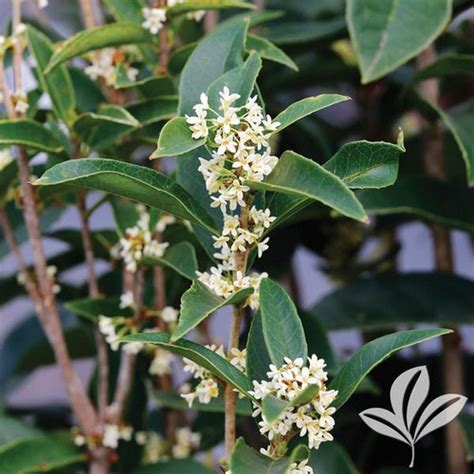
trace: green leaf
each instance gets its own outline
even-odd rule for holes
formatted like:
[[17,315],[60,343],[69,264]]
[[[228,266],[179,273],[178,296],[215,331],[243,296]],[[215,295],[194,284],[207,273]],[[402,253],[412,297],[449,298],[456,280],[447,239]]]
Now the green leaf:
[[300,394],[291,401],[290,406],[296,407],[307,404],[316,397],[319,392],[320,388],[319,384],[313,384],[307,386],[304,390],[300,392]]
[[145,43],[153,43],[153,38],[149,32],[140,25],[132,22],[123,21],[108,24],[94,28],[81,31],[62,43],[53,56],[46,71],[47,74],[60,64],[75,57],[79,56],[88,52],[107,47]]
[[288,194],[298,197],[318,201],[334,209],[345,216],[364,222],[369,221],[362,206],[353,193],[340,178],[326,170],[317,163],[291,151],[284,151],[272,173],[262,182],[246,181],[251,188],[264,191],[271,191]]
[[77,315],[87,319],[93,322],[97,321],[99,316],[101,315],[109,317],[122,316],[131,316],[133,312],[129,309],[124,309],[120,308],[120,300],[117,298],[82,298],[65,303],[65,307],[72,312]]
[[402,331],[375,339],[366,344],[353,355],[349,361],[344,364],[330,384],[329,388],[339,392],[333,406],[338,409],[345,404],[361,382],[369,373],[374,368],[393,354],[402,349],[424,341],[453,332],[447,329],[417,329],[415,330]]
[[383,3],[378,0],[347,0],[346,18],[352,42],[356,51],[362,76],[362,83],[368,83],[384,76],[420,53],[440,35],[450,20],[452,4],[452,0],[419,0],[415,2],[408,2],[396,0],[389,0]]
[[466,206],[465,202],[471,202],[474,197],[474,191],[427,176],[405,176],[398,179],[394,186],[380,190],[365,190],[356,194],[368,214],[382,215],[401,214],[410,214],[431,222],[437,223],[445,226],[474,232],[474,209],[470,206]]
[[461,54],[455,53],[447,53],[442,55],[441,55],[433,62],[424,68],[416,72],[414,80],[417,81],[435,77],[460,76],[464,75],[471,76],[474,74],[474,55]]
[[0,120],[0,145],[18,145],[50,153],[58,154],[62,152],[63,148],[61,144],[55,137],[52,132],[39,123],[31,119],[21,118],[22,119]]
[[200,147],[206,142],[206,138],[194,139],[189,125],[184,117],[176,117],[165,124],[159,135],[158,146],[154,153],[151,155],[151,159],[154,159],[164,157],[173,157],[181,155]]
[[171,338],[172,343],[183,337],[211,314],[223,307],[240,303],[253,293],[253,288],[243,288],[231,296],[225,299],[220,297],[213,292],[205,285],[197,280],[195,280],[192,285],[183,295],[181,300],[180,315],[177,327]]
[[339,444],[335,441],[326,443],[322,443],[318,450],[312,450],[309,462],[315,473],[348,474],[357,474],[359,473],[346,450]]
[[191,341],[184,339],[171,343],[169,339],[169,335],[164,333],[141,333],[123,337],[120,341],[127,342],[140,342],[146,344],[154,344],[171,352],[191,360],[215,375],[226,383],[231,385],[249,398],[254,399],[248,392],[252,389],[252,384],[245,374],[240,371],[224,358],[213,351]]
[[248,34],[246,40],[245,48],[248,52],[253,50],[257,52],[261,58],[276,62],[296,71],[298,70],[298,66],[295,63],[285,52],[266,39],[256,35]]
[[267,38],[276,44],[281,45],[297,45],[303,43],[314,42],[320,40],[325,40],[344,32],[346,26],[344,18],[337,17],[325,20],[309,21],[287,21],[267,26],[263,32]]
[[190,56],[182,72],[179,87],[179,94],[180,98],[179,115],[192,114],[193,106],[199,102],[200,94],[206,91],[213,81],[219,78],[227,71],[238,65],[242,62],[241,56],[249,21],[245,19],[239,19],[225,23],[217,28],[204,38]]
[[143,22],[143,18],[142,9],[146,4],[140,0],[104,0],[105,4],[112,14],[117,21],[130,21],[135,22],[140,24]]
[[118,88],[135,89],[143,98],[152,99],[164,96],[174,96],[176,93],[176,89],[173,80],[168,76],[159,76],[161,77],[152,76],[133,82],[129,80],[127,76],[123,77],[117,77],[115,86]]
[[17,179],[18,175],[18,169],[16,160],[12,160],[11,162],[7,164],[4,168],[0,170],[0,203],[6,196],[11,184]]
[[234,0],[194,0],[191,2],[177,3],[168,9],[169,15],[177,15],[186,13],[191,11],[204,10],[210,10],[232,8],[238,8],[253,9],[256,7],[252,4],[247,2]]
[[263,398],[261,403],[262,413],[268,421],[268,422],[272,423],[276,421],[284,410],[289,406],[289,402],[280,399],[270,394]]
[[177,97],[159,97],[161,98],[147,99],[127,105],[127,110],[140,122],[141,126],[145,126],[164,120],[169,119],[175,116],[177,111],[178,103]]
[[317,96],[304,98],[292,104],[274,118],[274,121],[280,123],[280,125],[275,133],[279,132],[301,119],[320,110],[344,101],[351,100],[350,97],[344,96],[337,94],[322,94]]
[[425,101],[441,118],[454,137],[459,148],[466,165],[468,182],[470,186],[474,185],[474,140],[472,131],[474,126],[474,99],[471,99],[453,108],[448,111],[444,111],[441,107],[430,102]]
[[211,109],[218,110],[220,103],[219,94],[226,85],[232,93],[236,93],[241,96],[235,103],[236,106],[245,105],[255,86],[256,80],[262,65],[261,60],[257,52],[252,51],[244,64],[235,68],[230,70],[211,84],[207,91],[209,103]]
[[16,418],[2,414],[0,414],[0,450],[5,450],[7,446],[25,438],[33,438],[41,435],[41,431],[31,425]]
[[145,257],[143,263],[150,265],[154,265],[159,264],[164,265],[174,270],[184,277],[190,280],[194,280],[196,277],[196,273],[198,269],[198,265],[194,247],[188,242],[181,242],[168,248],[163,256],[159,258],[153,257]]
[[47,170],[35,184],[45,186],[49,185],[66,184],[76,185],[91,189],[101,190],[115,195],[122,196],[165,211],[169,213],[203,226],[212,232],[217,233],[213,220],[202,206],[189,194],[173,180],[167,176],[154,170],[145,167],[112,160],[96,158],[98,159],[79,159],[61,163]]
[[101,103],[108,102],[100,87],[97,83],[91,80],[82,70],[72,67],[68,67],[68,69],[73,85],[75,93],[78,111],[83,112],[91,112],[96,111]]
[[311,315],[321,321],[330,330],[354,328],[366,330],[388,329],[401,325],[423,324],[452,325],[470,324],[472,320],[472,310],[474,303],[474,282],[448,273],[412,273],[394,274],[390,273],[377,275],[347,284],[324,298],[309,311]]
[[[182,410],[188,410],[189,408],[188,404],[179,394],[172,392],[167,392],[160,390],[154,390],[153,393],[158,404],[164,407]],[[215,398],[206,404],[195,401],[192,406],[192,409],[200,412],[217,413],[225,413],[225,400],[222,398]],[[244,398],[238,398],[236,401],[236,414],[244,416],[252,416],[253,409],[249,401]]]
[[85,460],[85,456],[72,443],[68,443],[55,439],[43,436],[31,439],[20,440],[16,443],[0,449],[0,472],[22,474],[40,472],[46,472],[78,462]]
[[336,175],[350,188],[374,188],[378,189],[393,185],[397,179],[398,171],[398,159],[400,154],[405,152],[403,141],[403,133],[400,132],[397,145],[384,142],[369,142],[364,140],[345,144],[338,151],[329,161],[324,164],[324,168]]
[[259,290],[260,306],[260,311],[262,319],[262,326],[265,343],[272,363],[278,367],[280,367],[285,363],[283,358],[288,357],[291,359],[302,358],[306,361],[307,353],[307,347],[303,327],[295,306],[288,294],[275,282],[267,278],[261,281]]
[[230,462],[230,467],[233,474],[247,474],[251,473],[256,474],[287,474],[290,466],[293,462],[292,458],[286,457],[274,460],[257,452],[245,444],[245,441],[241,438],[239,438],[236,443],[233,450]]
[[260,381],[267,379],[267,373],[269,370],[269,366],[272,362],[268,353],[263,333],[262,322],[262,318],[260,312],[256,312],[253,317],[247,341],[247,347],[246,372],[251,380]]
[[474,460],[474,415],[464,412],[458,417],[460,423],[463,434],[464,439],[467,453],[467,460],[471,462]]
[[65,65],[45,76],[45,70],[54,51],[52,42],[42,33],[29,26],[26,32],[26,36],[28,43],[28,47],[35,59],[36,65],[36,69],[42,90],[50,96],[53,108],[57,116],[67,124],[71,124],[75,118],[75,106],[76,108],[75,95],[71,78]]

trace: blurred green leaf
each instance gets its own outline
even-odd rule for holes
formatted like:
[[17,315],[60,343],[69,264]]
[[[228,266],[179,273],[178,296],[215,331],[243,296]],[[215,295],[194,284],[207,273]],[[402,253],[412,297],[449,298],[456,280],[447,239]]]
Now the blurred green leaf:
[[162,257],[145,257],[143,263],[150,265],[163,265],[174,270],[182,276],[190,280],[194,280],[196,277],[196,273],[198,269],[198,265],[195,251],[193,246],[188,242],[181,242],[168,248]]
[[269,60],[286,66],[291,69],[297,71],[298,67],[290,57],[282,50],[265,38],[252,34],[248,34],[246,40],[245,47],[248,52],[253,50],[257,52],[261,58]]

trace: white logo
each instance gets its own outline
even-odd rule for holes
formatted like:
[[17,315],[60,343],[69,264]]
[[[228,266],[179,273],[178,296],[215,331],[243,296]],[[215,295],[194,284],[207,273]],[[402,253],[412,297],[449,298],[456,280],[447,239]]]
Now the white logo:
[[[423,437],[449,423],[458,415],[465,405],[467,398],[457,394],[450,394],[442,395],[428,403],[425,403],[429,390],[430,382],[429,376],[426,366],[422,366],[405,371],[393,382],[390,392],[392,411],[382,408],[371,408],[364,411],[359,414],[363,421],[372,429],[380,434],[396,439],[410,446],[412,455],[409,467],[413,468],[415,457],[415,444]],[[424,409],[420,411],[424,404]]]

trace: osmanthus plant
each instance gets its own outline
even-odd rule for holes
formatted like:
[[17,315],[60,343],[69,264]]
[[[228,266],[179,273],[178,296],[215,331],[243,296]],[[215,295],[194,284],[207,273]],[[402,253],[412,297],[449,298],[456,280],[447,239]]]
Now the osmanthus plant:
[[[275,117],[268,116],[257,83],[263,56],[257,51],[247,52],[245,48],[249,20],[240,17],[224,22],[195,46],[180,75],[177,115],[164,125],[159,135],[157,147],[151,158],[176,157],[176,174],[170,177],[154,169],[109,158],[87,158],[64,161],[47,170],[34,184],[41,190],[72,185],[122,196],[187,221],[197,241],[207,253],[211,268],[201,268],[194,273],[191,287],[182,296],[176,328],[145,327],[125,336],[111,321],[101,319],[101,327],[113,340],[137,351],[152,345],[183,357],[186,371],[191,373],[190,385],[182,390],[181,397],[192,407],[202,409],[222,399],[225,416],[225,458],[220,463],[234,474],[254,472],[313,472],[309,459],[309,450],[317,450],[323,442],[332,441],[333,416],[351,396],[371,369],[399,349],[448,332],[442,329],[423,329],[400,332],[382,337],[365,345],[329,378],[322,354],[308,354],[306,336],[295,306],[284,289],[266,273],[257,273],[251,268],[271,244],[272,233],[304,208],[317,203],[322,213],[349,218],[368,223],[368,217],[353,189],[380,188],[392,185],[396,179],[398,155],[404,151],[402,132],[397,144],[365,143],[375,153],[352,155],[348,143],[323,166],[292,151],[278,149],[278,134],[299,120],[322,109],[350,99],[336,93],[304,98],[290,105]],[[218,309],[225,306],[233,307],[227,348],[202,345],[186,337]],[[149,233],[149,218],[142,216],[136,228],[127,229],[118,253],[126,259],[129,271],[136,271],[136,260],[163,258],[164,243],[146,244],[137,251],[134,247],[142,232]],[[236,442],[237,416],[243,402],[252,404],[256,427],[269,440],[259,454],[241,440]],[[242,327],[246,313],[252,322],[245,338]],[[58,51],[49,68],[58,64],[64,49]]]

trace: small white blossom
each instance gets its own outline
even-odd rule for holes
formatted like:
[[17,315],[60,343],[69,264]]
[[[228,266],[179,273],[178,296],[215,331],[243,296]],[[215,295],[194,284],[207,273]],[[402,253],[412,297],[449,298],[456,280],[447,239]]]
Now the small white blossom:
[[153,34],[157,34],[161,30],[164,25],[166,21],[166,9],[162,8],[143,8],[142,13],[145,20],[142,24],[143,27],[148,30]]
[[171,363],[174,359],[173,355],[170,352],[160,348],[155,350],[154,357],[150,366],[149,371],[150,375],[163,376],[161,375],[170,374],[172,371]]
[[134,355],[138,354],[143,348],[144,346],[142,343],[138,342],[130,342],[123,345],[122,348],[123,351],[129,354]]
[[132,308],[134,305],[134,297],[133,292],[130,291],[125,293],[120,296],[120,303],[119,307],[122,309],[128,308]]
[[177,322],[179,311],[171,306],[167,306],[161,310],[161,318],[167,323],[173,323]]
[[15,111],[20,114],[26,114],[29,108],[29,106],[26,93],[22,91],[15,91],[15,92],[12,96],[13,101],[15,105]]

